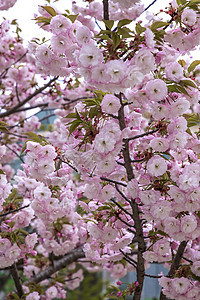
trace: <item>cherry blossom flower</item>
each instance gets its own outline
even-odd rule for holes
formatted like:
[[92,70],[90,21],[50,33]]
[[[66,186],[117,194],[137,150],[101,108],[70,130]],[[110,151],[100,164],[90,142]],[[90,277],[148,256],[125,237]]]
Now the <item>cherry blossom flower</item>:
[[167,165],[166,160],[161,157],[157,155],[153,156],[148,162],[147,165],[147,169],[150,174],[154,176],[160,176],[164,174],[167,170]]

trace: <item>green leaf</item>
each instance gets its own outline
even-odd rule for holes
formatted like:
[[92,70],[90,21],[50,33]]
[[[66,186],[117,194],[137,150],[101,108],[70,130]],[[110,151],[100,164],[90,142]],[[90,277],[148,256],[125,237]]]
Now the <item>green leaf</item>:
[[190,113],[192,114],[183,114],[183,116],[187,121],[187,125],[188,127],[192,127],[198,125],[200,125],[200,114],[196,113],[197,114],[193,113]]
[[118,47],[121,41],[120,37],[116,32],[112,32],[112,37],[113,43],[115,47],[115,49]]
[[70,15],[66,16],[72,21],[73,24],[75,22],[78,16],[78,14],[74,15]]
[[5,175],[4,171],[1,169],[0,170],[0,174]]
[[200,0],[191,0],[190,3],[200,3]]
[[180,80],[180,84],[182,84],[187,87],[190,86],[196,88],[198,87],[196,85],[192,80],[186,79],[182,80]]
[[129,33],[130,32],[132,31],[128,28],[124,27],[122,29],[121,27],[118,31],[118,34],[121,35],[122,35],[122,39],[127,38],[133,37],[134,36]]
[[102,21],[105,23],[106,27],[110,29],[111,30],[114,24],[114,20],[107,20],[103,19]]
[[96,107],[92,107],[89,112],[89,118],[93,119],[95,116],[99,115],[100,111],[99,107],[95,106]]
[[105,206],[98,207],[98,209],[97,210],[99,211],[108,210],[112,209],[108,206],[104,205]]
[[120,28],[125,25],[129,24],[133,21],[128,19],[122,19],[124,20],[120,20],[117,25],[118,28]]
[[185,67],[185,63],[186,64],[184,60],[179,60],[178,63],[183,67]]
[[151,30],[154,31],[156,29],[169,25],[167,22],[159,21],[157,21],[153,23],[150,27]]
[[64,117],[66,118],[76,118],[76,113],[70,113],[66,116]]
[[46,25],[50,24],[51,18],[49,17],[50,18],[39,16],[41,17],[38,17],[34,20],[38,21],[35,23],[44,23]]
[[178,92],[181,93],[182,93],[190,97],[190,96],[187,91],[183,86],[177,85]]
[[35,134],[36,133],[31,132],[28,132],[24,134],[31,138],[31,140],[38,143],[42,145],[46,145],[48,144],[46,140],[43,136]]
[[75,121],[71,122],[71,126],[69,128],[69,134],[71,135],[81,123],[81,120],[73,120]]
[[143,33],[146,29],[146,28],[141,26],[140,22],[138,22],[135,27],[135,30],[137,34],[139,34]]
[[192,62],[188,68],[188,71],[189,73],[193,71],[196,67],[196,66],[200,64],[200,60],[196,60]]
[[50,6],[41,6],[44,10],[48,12],[51,16],[56,16],[56,11]]

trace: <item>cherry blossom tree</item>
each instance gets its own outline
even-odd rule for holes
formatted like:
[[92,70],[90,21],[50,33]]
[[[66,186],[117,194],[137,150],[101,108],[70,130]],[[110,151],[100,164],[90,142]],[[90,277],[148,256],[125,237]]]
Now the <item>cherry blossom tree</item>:
[[[117,281],[116,285],[108,288],[106,296],[110,299],[126,299],[126,295],[131,295],[136,300],[141,298],[145,276],[157,280],[162,288],[159,299],[200,299],[200,247],[200,180],[200,94],[199,90],[200,76],[200,61],[193,58],[192,53],[200,44],[200,34],[199,1],[175,0],[167,7],[142,22],[139,17],[147,10],[139,1],[85,1],[82,6],[72,2],[72,11],[61,12],[48,0],[46,5],[40,6],[34,21],[51,37],[31,40],[27,48],[23,44],[18,24],[4,19],[0,31],[0,84],[1,88],[0,103],[0,130],[1,134],[0,159],[0,268],[9,271],[15,283],[15,289],[6,299],[48,300],[53,299],[67,299],[67,291],[76,289],[84,277],[84,269],[90,272],[107,271]],[[168,270],[168,274],[149,275],[148,268],[154,262],[163,264]],[[126,290],[120,291],[121,279],[130,271],[136,271],[137,281],[127,284]],[[14,5],[16,1],[0,1],[0,9],[5,10]],[[41,122],[55,115],[54,123],[46,127]],[[16,173],[11,164],[16,158],[21,161]],[[10,26],[16,26],[16,37],[10,33]],[[44,117],[38,117],[41,110],[49,113]]]

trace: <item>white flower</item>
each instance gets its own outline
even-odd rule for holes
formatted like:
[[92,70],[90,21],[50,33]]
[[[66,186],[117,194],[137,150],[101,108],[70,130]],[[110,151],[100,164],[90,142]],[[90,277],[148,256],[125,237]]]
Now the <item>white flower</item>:
[[154,151],[165,152],[169,147],[169,143],[167,139],[159,137],[157,137],[153,138],[150,142],[150,148],[151,146]]
[[191,267],[191,269],[192,273],[199,277],[200,277],[200,261],[196,261],[196,263],[195,261]]
[[173,289],[177,292],[175,293],[181,294],[185,294],[188,290],[190,286],[190,282],[189,279],[185,278],[186,277],[182,277],[180,278],[174,278],[172,281],[172,285]]
[[153,107],[152,116],[156,119],[160,119],[164,118],[169,115],[169,107],[163,104],[157,103],[155,103]]
[[181,16],[181,20],[185,25],[192,26],[196,23],[197,17],[196,12],[192,9],[184,9],[184,10]]
[[86,26],[81,26],[77,28],[75,36],[76,36],[77,41],[79,45],[81,45],[89,43],[90,39],[92,38],[92,34],[88,27]]
[[112,60],[106,63],[106,72],[110,77],[110,82],[113,83],[117,83],[121,81],[121,80],[125,78],[127,71],[127,66],[123,61],[117,60]]
[[97,134],[95,138],[94,145],[94,149],[99,152],[102,153],[107,153],[113,150],[115,145],[115,139],[113,138],[113,134],[102,132],[98,134]]
[[102,54],[98,48],[95,45],[91,44],[87,44],[82,47],[79,54],[79,60],[82,66],[84,67],[95,66],[99,64],[99,62],[101,62],[103,58]]
[[54,286],[52,286],[46,290],[46,294],[48,298],[49,297],[51,299],[56,298],[58,294],[58,291],[56,287]]
[[197,221],[195,217],[196,216],[191,215],[187,215],[181,218],[181,231],[187,234],[192,233],[197,227]]
[[154,48],[155,44],[154,38],[155,36],[152,31],[148,28],[146,28],[145,35],[145,39],[147,46],[147,47],[152,48]]
[[168,92],[167,86],[165,82],[163,80],[159,79],[156,79],[149,81],[146,86],[146,93],[148,98],[152,101],[158,101],[162,100],[167,96]]
[[179,63],[177,62],[173,62],[168,64],[167,65],[165,69],[167,79],[177,82],[179,82],[183,77],[183,69]]
[[65,17],[62,15],[55,15],[51,20],[50,25],[50,29],[54,35],[55,34],[58,35],[66,33],[70,28],[72,24],[71,20],[69,18]]
[[177,101],[172,103],[170,107],[170,117],[173,118],[177,116],[181,115],[185,112],[190,108],[190,102],[185,99],[180,99]]
[[133,179],[127,183],[127,190],[130,197],[134,199],[134,198],[138,197],[139,189],[138,183],[136,179]]
[[153,55],[150,50],[144,49],[140,49],[133,59],[139,70],[144,74],[148,74],[149,72],[154,70],[155,66],[155,59]]
[[108,114],[112,114],[116,115],[121,106],[119,99],[113,95],[109,94],[106,94],[103,99],[101,105],[101,107],[102,111],[108,113]]
[[154,156],[148,161],[147,165],[147,169],[150,174],[154,176],[160,176],[164,174],[167,170],[167,165],[166,160],[159,156],[160,155],[156,155]]

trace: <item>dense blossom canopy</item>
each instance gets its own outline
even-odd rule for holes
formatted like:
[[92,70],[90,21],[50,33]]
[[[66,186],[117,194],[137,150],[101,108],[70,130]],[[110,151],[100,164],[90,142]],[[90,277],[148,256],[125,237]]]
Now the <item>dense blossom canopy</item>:
[[[156,274],[162,288],[160,299],[170,298],[179,300],[200,298],[200,219],[200,90],[200,61],[193,58],[192,53],[200,44],[200,1],[174,0],[169,6],[142,23],[139,19],[145,7],[138,1],[105,1],[86,1],[85,7],[72,2],[72,11],[61,12],[49,1],[40,8],[34,20],[50,35],[50,39],[34,39],[24,48],[17,23],[4,20],[0,28],[0,132],[1,136],[0,153],[0,269],[9,268],[17,289],[7,296],[8,299],[46,300],[68,298],[67,291],[76,289],[84,277],[84,269],[93,272],[106,270],[116,281],[131,271],[136,271],[138,279],[121,292],[118,286],[108,289],[107,297],[115,299],[125,299],[126,295],[133,295],[133,299],[140,299],[145,276],[151,277],[147,270],[152,262],[162,263],[169,270],[168,275]],[[17,1],[0,1],[0,10],[9,9]],[[52,124],[46,125],[42,121],[56,116]],[[21,166],[14,171],[13,164],[17,158]],[[10,26],[16,26],[16,37],[11,34]],[[45,111],[47,115],[39,116]]]

